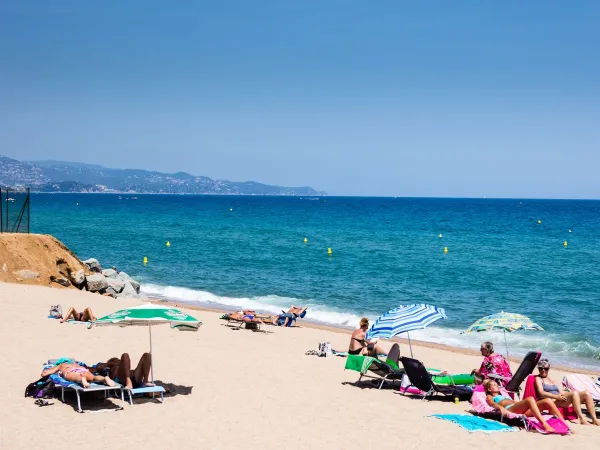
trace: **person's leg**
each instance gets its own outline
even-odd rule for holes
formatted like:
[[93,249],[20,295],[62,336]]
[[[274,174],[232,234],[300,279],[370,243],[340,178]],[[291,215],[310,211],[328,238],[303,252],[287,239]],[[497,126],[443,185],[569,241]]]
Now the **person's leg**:
[[118,367],[118,378],[121,384],[125,384],[125,388],[132,389],[133,385],[131,378],[131,362],[128,353],[123,353],[120,359],[120,363]]
[[148,386],[153,384],[149,382],[149,376],[151,368],[151,355],[148,353],[144,353],[140,359],[137,366],[133,371],[132,375],[136,382],[136,384],[141,386],[144,385]]
[[529,397],[513,404],[510,408],[510,412],[517,414],[524,414],[529,417],[535,417],[542,425],[546,431],[551,432],[555,431],[544,419],[533,397]]
[[541,411],[546,411],[564,421],[564,418],[559,410],[555,401],[551,399],[542,399],[544,400],[540,400],[536,403],[538,407]]
[[568,406],[572,405],[577,415],[579,420],[582,425],[587,425],[587,420],[583,414],[581,407],[581,401],[579,393],[575,391],[576,392],[569,392],[562,394],[566,397],[566,401],[556,400],[555,403],[557,407],[567,408]]
[[63,317],[60,321],[62,323],[69,320],[72,316],[74,320],[78,320],[79,318],[79,313],[72,307],[70,307],[66,314]]
[[587,412],[591,415],[592,421],[595,425],[600,426],[600,421],[597,417],[595,409],[594,401],[592,396],[587,390],[578,392],[580,399],[586,406]]
[[81,319],[83,321],[87,321],[94,322],[96,319],[90,307],[86,307],[88,308],[85,308],[81,316],[82,316]]

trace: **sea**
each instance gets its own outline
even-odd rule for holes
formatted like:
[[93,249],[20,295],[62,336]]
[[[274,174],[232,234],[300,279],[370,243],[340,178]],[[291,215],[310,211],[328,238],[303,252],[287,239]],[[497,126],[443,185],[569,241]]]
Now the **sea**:
[[[593,370],[600,370],[600,201],[570,200],[412,198],[408,198],[100,194],[31,194],[31,232],[53,234],[82,259],[96,257],[104,267],[114,266],[141,281],[143,293],[152,297],[227,309],[244,307],[275,313],[288,309],[291,304],[309,306],[307,319],[327,325],[354,328],[363,315],[372,319],[400,305],[424,303],[444,308],[448,318],[411,334],[410,338],[477,350],[481,341],[492,340],[499,352],[516,356],[538,349],[554,363]],[[504,336],[502,332],[460,333],[476,320],[501,311],[524,314],[543,327],[545,331],[517,331]]]

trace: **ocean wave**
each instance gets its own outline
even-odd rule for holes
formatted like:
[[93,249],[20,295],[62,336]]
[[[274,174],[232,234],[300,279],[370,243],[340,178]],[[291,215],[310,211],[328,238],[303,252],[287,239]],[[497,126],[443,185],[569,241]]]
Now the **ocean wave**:
[[[197,303],[205,306],[228,309],[248,308],[267,313],[278,313],[289,308],[291,304],[308,306],[307,320],[333,326],[356,327],[362,316],[357,313],[316,303],[312,300],[273,295],[250,297],[234,297],[220,296],[210,292],[175,286],[164,286],[153,284],[143,284],[141,293],[149,297],[188,303]],[[600,348],[585,340],[568,335],[544,332],[531,332],[524,331],[512,333],[506,336],[510,356],[520,357],[533,350],[540,351],[555,363],[595,370],[600,369],[600,363],[598,359]],[[433,325],[423,330],[417,330],[410,333],[411,339],[463,348],[479,349],[480,343],[488,340],[494,342],[497,353],[506,354],[504,335],[501,331],[461,334],[461,329]],[[377,318],[367,316],[372,322]]]

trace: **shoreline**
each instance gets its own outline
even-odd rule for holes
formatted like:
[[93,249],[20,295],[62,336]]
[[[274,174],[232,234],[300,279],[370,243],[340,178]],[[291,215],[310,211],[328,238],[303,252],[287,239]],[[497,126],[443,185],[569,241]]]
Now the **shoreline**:
[[[221,308],[201,305],[183,301],[177,301],[150,297],[146,299],[153,303],[167,304],[175,307],[222,314],[237,310],[235,308]],[[480,352],[472,349],[433,342],[411,339],[412,346],[439,350],[465,356],[480,356]],[[340,334],[351,335],[354,329],[349,327],[330,325],[315,322],[308,320],[303,320],[302,325],[298,328],[307,328]],[[574,373],[580,373],[593,376],[597,376],[597,372],[584,368],[576,368],[558,364],[553,364],[552,367],[563,372]],[[409,344],[409,340],[403,338],[395,337],[384,342],[392,342],[407,345]],[[516,357],[510,357],[509,361],[518,365],[522,360],[522,358]],[[347,351],[347,349],[343,349],[339,351]]]

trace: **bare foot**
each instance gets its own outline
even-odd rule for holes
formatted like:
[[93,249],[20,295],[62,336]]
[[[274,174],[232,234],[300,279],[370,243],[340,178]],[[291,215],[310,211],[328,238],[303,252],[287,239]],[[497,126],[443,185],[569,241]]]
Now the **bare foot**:
[[593,425],[600,426],[600,420],[595,420],[593,423],[595,424]]
[[143,384],[145,385],[143,386],[148,387],[152,387],[157,386],[154,383],[148,382]]
[[112,387],[116,386],[116,384],[110,377],[106,376],[105,378],[104,376],[104,381],[107,386]]
[[81,382],[82,386],[85,388],[89,388],[90,386],[90,384],[85,377],[82,377]]
[[589,424],[586,419],[580,419],[580,424],[583,425],[587,425]]
[[555,429],[548,424],[549,423],[544,423],[543,426],[546,432],[547,431],[549,433],[555,433]]
[[60,323],[64,323],[66,321],[64,319],[60,319]]

